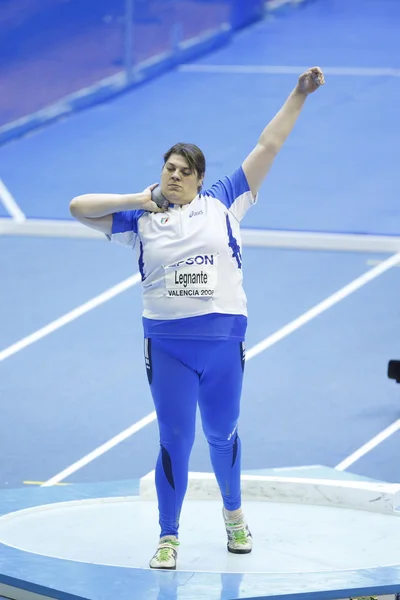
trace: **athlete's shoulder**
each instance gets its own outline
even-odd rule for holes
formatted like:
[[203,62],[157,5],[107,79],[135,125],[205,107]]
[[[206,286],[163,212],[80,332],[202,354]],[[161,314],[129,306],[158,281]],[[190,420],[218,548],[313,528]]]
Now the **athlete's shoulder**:
[[211,197],[220,202],[221,204],[232,212],[240,222],[247,210],[257,200],[252,195],[248,181],[242,167],[241,166],[230,175],[226,176],[219,180],[204,192],[206,196]]
[[204,191],[205,196],[210,196],[219,200],[229,208],[234,203],[236,199],[245,194],[250,192],[250,187],[242,167],[240,167],[228,176],[225,176],[214,183],[211,187]]

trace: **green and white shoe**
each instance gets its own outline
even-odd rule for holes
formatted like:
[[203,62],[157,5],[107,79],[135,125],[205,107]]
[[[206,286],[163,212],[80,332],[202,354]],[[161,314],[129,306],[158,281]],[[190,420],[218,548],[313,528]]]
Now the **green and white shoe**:
[[150,568],[157,569],[163,569],[174,570],[176,569],[177,555],[177,550],[179,546],[179,540],[174,536],[166,536],[161,538],[156,552],[152,558],[149,564]]
[[223,511],[225,526],[228,538],[227,547],[229,552],[237,554],[246,554],[252,552],[253,540],[252,535],[244,519],[242,519],[236,522],[227,520],[226,518],[225,511]]

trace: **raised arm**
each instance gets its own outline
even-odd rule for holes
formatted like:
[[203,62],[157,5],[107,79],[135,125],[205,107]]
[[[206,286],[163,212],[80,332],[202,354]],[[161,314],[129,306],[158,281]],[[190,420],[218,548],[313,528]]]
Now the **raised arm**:
[[144,210],[152,212],[164,212],[152,201],[151,192],[158,184],[153,184],[140,193],[134,194],[86,194],[73,198],[69,205],[71,214],[76,219],[83,224],[106,234],[110,235],[112,231],[113,214],[121,211],[132,210]]
[[299,116],[308,95],[316,91],[319,87],[325,83],[324,76],[319,67],[313,67],[301,75],[296,86],[280,110],[263,131],[259,139],[257,144],[244,161],[242,166],[251,190],[255,197],[275,158],[294,126]]

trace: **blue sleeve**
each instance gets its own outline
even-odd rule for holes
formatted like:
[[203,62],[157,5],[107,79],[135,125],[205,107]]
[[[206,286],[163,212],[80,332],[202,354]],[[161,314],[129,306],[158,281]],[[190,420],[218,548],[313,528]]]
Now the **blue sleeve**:
[[138,220],[145,211],[141,210],[129,210],[118,212],[113,214],[112,233],[110,237],[111,241],[134,248],[138,232]]
[[230,175],[216,182],[211,188],[204,192],[205,195],[208,195],[218,200],[232,212],[240,222],[249,207],[256,202],[256,198],[253,197],[246,176],[241,166]]
[[225,177],[221,180],[218,181],[208,190],[205,193],[214,197],[221,201],[227,208],[230,208],[237,198],[250,191],[249,185],[243,170],[241,166],[229,176]]

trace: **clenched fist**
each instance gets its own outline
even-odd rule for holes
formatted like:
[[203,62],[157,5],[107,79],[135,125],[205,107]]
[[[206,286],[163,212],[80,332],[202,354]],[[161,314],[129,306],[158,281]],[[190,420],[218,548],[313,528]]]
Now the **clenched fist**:
[[322,71],[319,67],[314,67],[309,69],[299,77],[297,88],[300,92],[308,95],[314,92],[322,85],[324,85],[325,81],[324,75]]

